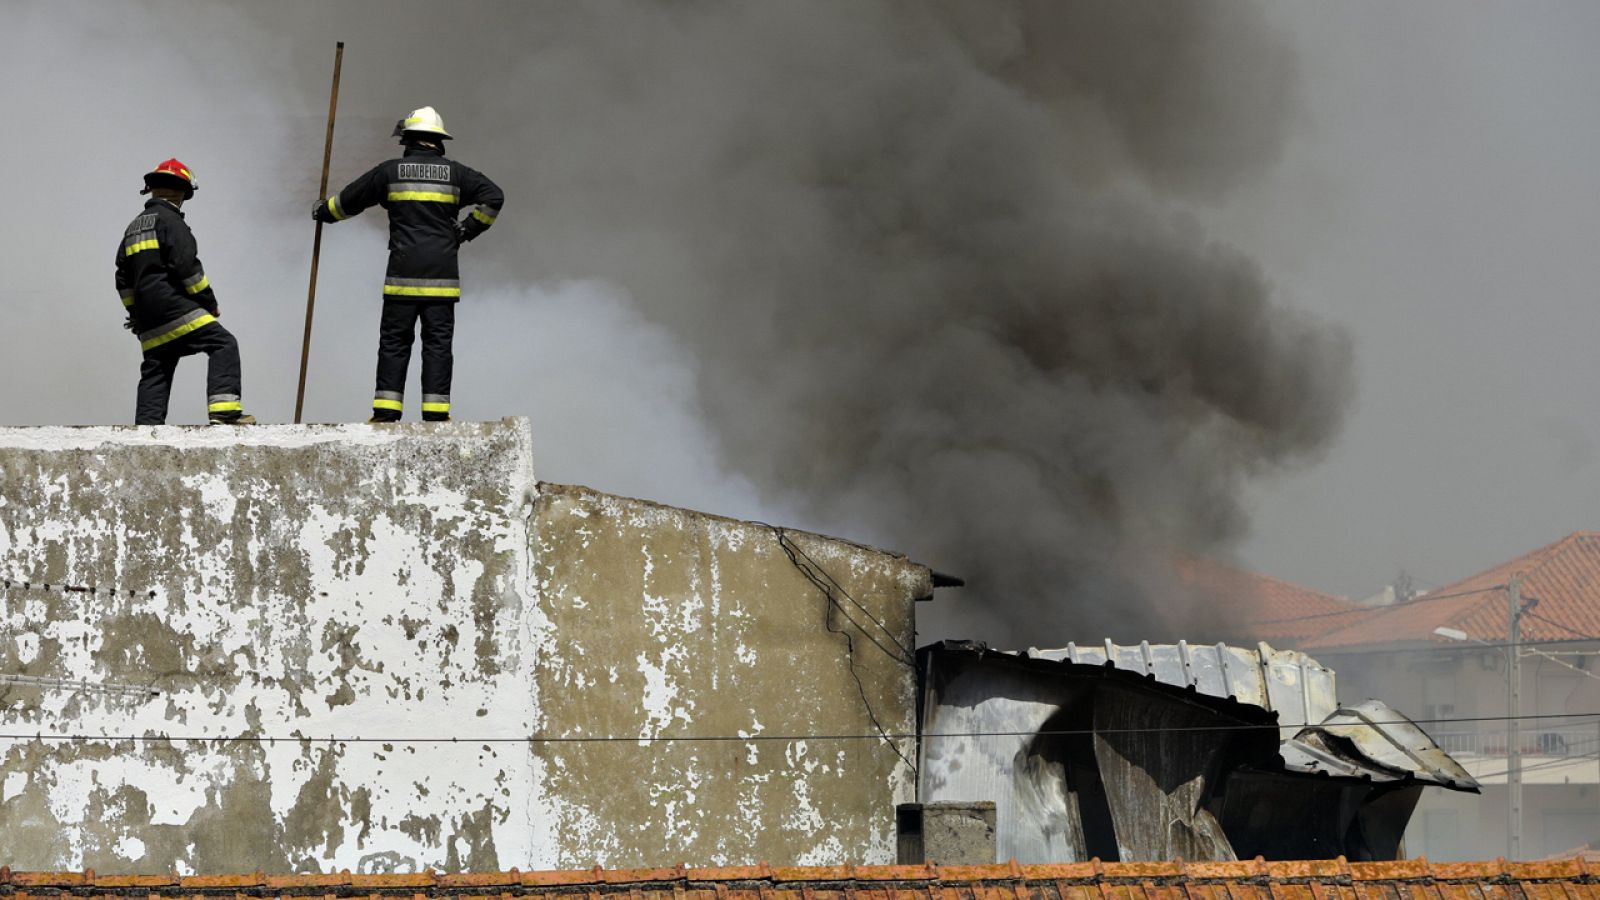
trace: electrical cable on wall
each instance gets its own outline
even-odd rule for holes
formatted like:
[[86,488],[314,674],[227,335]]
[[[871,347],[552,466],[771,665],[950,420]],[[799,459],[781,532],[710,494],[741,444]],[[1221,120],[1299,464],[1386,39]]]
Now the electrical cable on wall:
[[[905,755],[881,724],[872,706],[855,665],[854,641],[848,631],[833,626],[832,613],[836,611],[854,626],[865,637],[892,659],[909,667],[915,667],[914,654],[902,647],[887,626],[856,600],[814,560],[790,540],[785,529],[765,523],[758,523],[772,530],[780,547],[797,570],[822,592],[828,604],[825,608],[825,629],[841,636],[846,640],[847,665],[870,721],[883,741],[912,772],[914,781],[920,779],[919,767]],[[834,586],[881,629],[904,655],[897,655],[886,648],[868,632],[844,609],[835,596]],[[809,565],[802,564],[800,557],[804,557]]]

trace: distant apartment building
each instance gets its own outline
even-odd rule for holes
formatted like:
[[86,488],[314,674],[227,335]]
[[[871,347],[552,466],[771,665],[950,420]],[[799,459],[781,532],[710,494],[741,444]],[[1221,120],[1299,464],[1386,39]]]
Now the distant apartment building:
[[[1600,838],[1600,533],[1580,532],[1459,581],[1413,597],[1387,592],[1369,606],[1322,595],[1294,615],[1269,605],[1251,620],[1253,636],[1310,653],[1337,672],[1343,701],[1378,696],[1417,722],[1482,784],[1482,797],[1433,790],[1424,794],[1406,834],[1406,854],[1437,860],[1487,859],[1511,854],[1511,746],[1521,749],[1520,859],[1558,855]],[[1519,579],[1520,639],[1514,656],[1522,672],[1514,744],[1508,714],[1513,579]],[[1261,584],[1282,584],[1262,577]]]

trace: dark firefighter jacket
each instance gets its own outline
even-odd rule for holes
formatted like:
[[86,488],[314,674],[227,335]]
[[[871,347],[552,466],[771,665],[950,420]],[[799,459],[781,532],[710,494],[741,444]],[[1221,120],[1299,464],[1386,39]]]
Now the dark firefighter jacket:
[[116,287],[145,353],[213,323],[217,314],[217,301],[197,255],[197,244],[179,209],[162,199],[149,199],[142,213],[127,227],[116,257]]
[[[494,223],[505,200],[502,190],[482,174],[431,149],[409,146],[402,157],[382,162],[327,200],[324,220],[336,221],[351,217],[376,204],[388,210],[390,226],[389,258],[383,292],[386,298],[431,299],[458,301],[461,295],[457,254],[459,242],[475,238]],[[473,204],[472,212],[458,228],[457,219],[462,207]]]

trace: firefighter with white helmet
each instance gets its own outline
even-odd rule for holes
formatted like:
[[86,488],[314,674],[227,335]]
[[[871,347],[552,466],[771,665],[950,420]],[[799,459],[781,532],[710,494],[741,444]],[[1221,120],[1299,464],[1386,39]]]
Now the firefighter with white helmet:
[[[454,315],[461,293],[457,252],[460,245],[477,237],[495,222],[505,199],[501,189],[481,173],[444,155],[444,141],[452,138],[438,112],[426,105],[398,121],[393,132],[404,148],[402,157],[384,161],[314,207],[314,218],[325,223],[339,222],[377,204],[387,210],[390,228],[389,257],[384,284],[376,383],[371,422],[395,422],[401,418],[407,368],[419,321],[422,341],[422,418],[426,421],[447,421],[450,417]],[[470,206],[470,212],[463,220],[459,213]]]
[[197,181],[189,167],[174,158],[163,161],[144,176],[145,188],[139,193],[151,195],[140,215],[127,227],[116,256],[115,283],[128,317],[123,325],[138,336],[143,356],[137,396],[136,424],[163,424],[166,418],[173,376],[180,358],[201,352],[208,356],[207,395],[208,421],[212,424],[251,424],[256,420],[243,412],[241,401],[241,364],[236,338],[217,321],[220,314],[215,294],[197,255],[197,244],[180,208],[197,191]]

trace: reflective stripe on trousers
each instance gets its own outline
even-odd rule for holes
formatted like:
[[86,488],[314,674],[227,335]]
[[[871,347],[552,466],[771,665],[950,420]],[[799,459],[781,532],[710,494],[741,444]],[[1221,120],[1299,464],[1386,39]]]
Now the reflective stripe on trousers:
[[423,298],[387,297],[384,301],[380,327],[374,406],[375,411],[389,417],[397,417],[402,408],[401,400],[405,389],[407,369],[419,329],[422,345],[420,356],[421,365],[422,415],[425,420],[439,420],[448,418],[453,365],[452,345],[456,304]]
[[403,410],[403,394],[396,391],[376,391],[373,403],[373,409],[391,410],[398,412]]
[[197,309],[184,316],[138,335],[142,351],[148,351],[182,337],[215,321],[215,317],[204,309]]

